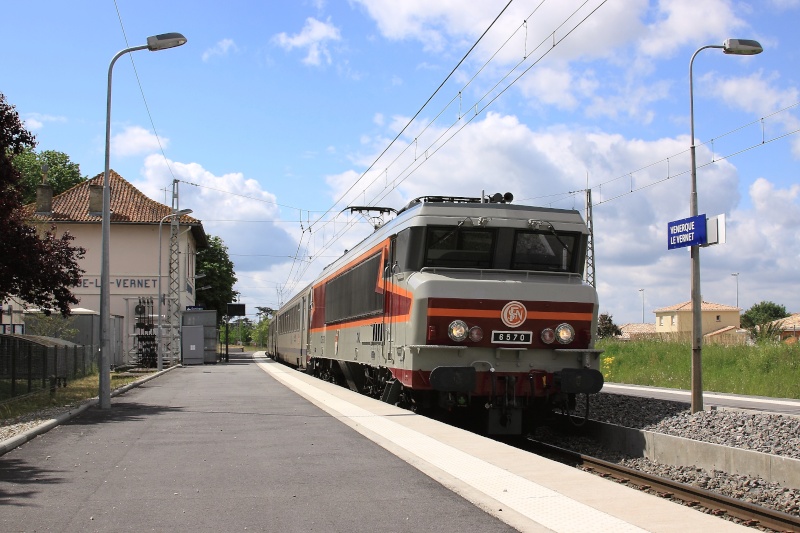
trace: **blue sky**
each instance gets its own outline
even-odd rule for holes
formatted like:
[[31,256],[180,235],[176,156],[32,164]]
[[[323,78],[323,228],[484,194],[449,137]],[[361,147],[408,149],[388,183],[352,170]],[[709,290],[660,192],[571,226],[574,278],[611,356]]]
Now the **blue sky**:
[[414,197],[430,194],[477,196],[482,192],[513,192],[517,203],[583,209],[587,183],[594,199],[595,265],[602,310],[620,324],[653,320],[652,310],[690,300],[688,250],[667,250],[666,223],[689,216],[689,60],[697,48],[732,38],[758,39],[766,51],[754,57],[727,56],[717,49],[702,50],[693,64],[699,212],[727,217],[727,243],[702,249],[701,258],[703,299],[735,306],[737,277],[740,308],[769,299],[800,313],[800,50],[795,44],[800,1],[647,0],[513,0],[497,20],[507,1],[406,0],[294,1],[202,1],[96,0],[3,2],[1,90],[38,138],[38,149],[65,151],[88,177],[102,172],[108,64],[117,51],[145,43],[148,35],[181,31],[188,39],[186,46],[156,53],[140,51],[122,57],[114,66],[111,167],[151,197],[166,204],[173,179],[179,179],[180,208],[191,208],[210,234],[222,237],[237,268],[238,286],[249,312],[262,305],[275,307],[371,230],[367,223],[341,212],[347,204],[375,204],[400,207]]

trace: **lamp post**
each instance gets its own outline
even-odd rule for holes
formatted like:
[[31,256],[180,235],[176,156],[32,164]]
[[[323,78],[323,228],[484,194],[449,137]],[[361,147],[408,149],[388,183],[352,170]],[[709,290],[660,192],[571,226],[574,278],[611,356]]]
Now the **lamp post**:
[[[691,296],[692,318],[692,339],[691,412],[695,413],[703,409],[702,386],[702,324],[700,278],[700,246],[691,246]],[[689,68],[690,108],[690,119],[691,141],[690,151],[691,161],[691,180],[690,217],[698,217],[698,210],[696,176],[696,160],[693,103],[693,84],[692,73],[694,60],[700,51],[710,48],[722,49],[725,54],[740,55],[753,55],[761,53],[763,49],[757,41],[740,39],[727,39],[720,45],[707,45],[696,50],[691,58]]]
[[158,233],[159,238],[158,251],[158,326],[156,352],[157,362],[157,370],[163,370],[163,359],[161,351],[162,335],[162,276],[161,272],[162,260],[162,225],[165,220],[172,217],[179,217],[185,214],[189,214],[193,212],[191,209],[184,209],[173,213],[169,214],[160,219]]
[[640,294],[641,292],[642,302],[642,323],[646,322],[645,321],[645,314],[644,295],[644,289],[639,289]]
[[106,122],[105,141],[105,158],[101,228],[101,234],[100,327],[101,341],[100,354],[99,403],[101,409],[110,409],[110,404],[110,301],[109,252],[110,230],[110,178],[109,173],[110,149],[112,75],[113,67],[117,59],[126,53],[146,49],[153,51],[157,51],[182,45],[186,43],[186,38],[178,33],[168,33],[148,37],[146,45],[127,48],[117,53],[111,60],[108,71]]
[[739,297],[738,280],[739,274],[738,272],[736,273],[732,273],[731,276],[734,276],[736,280],[736,304],[737,310],[739,307]]

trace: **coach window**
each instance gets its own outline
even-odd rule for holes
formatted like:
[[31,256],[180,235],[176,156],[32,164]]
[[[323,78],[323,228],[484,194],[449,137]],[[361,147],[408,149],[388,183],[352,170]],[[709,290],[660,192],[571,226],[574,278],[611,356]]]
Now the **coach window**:
[[535,270],[542,271],[575,272],[574,257],[575,248],[578,241],[576,234],[563,233],[559,234],[539,232],[517,231],[515,237],[514,248],[511,268],[518,270]]
[[481,268],[491,268],[494,247],[495,235],[494,230],[457,227],[428,227],[426,242],[425,267]]

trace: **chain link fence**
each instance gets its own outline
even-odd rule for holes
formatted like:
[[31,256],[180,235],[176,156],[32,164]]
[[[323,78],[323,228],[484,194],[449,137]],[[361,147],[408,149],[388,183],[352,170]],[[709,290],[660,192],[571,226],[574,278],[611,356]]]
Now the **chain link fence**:
[[99,372],[97,352],[93,346],[74,345],[70,343],[64,344],[18,335],[0,335],[0,402],[19,396],[43,391],[59,386],[66,386],[66,382]]

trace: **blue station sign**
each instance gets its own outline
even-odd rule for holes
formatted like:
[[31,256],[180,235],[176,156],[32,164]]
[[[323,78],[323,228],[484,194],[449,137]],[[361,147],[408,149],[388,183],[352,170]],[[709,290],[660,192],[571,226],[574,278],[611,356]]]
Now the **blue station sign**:
[[673,249],[690,246],[698,246],[707,244],[706,214],[696,216],[667,223],[668,225],[668,249]]

